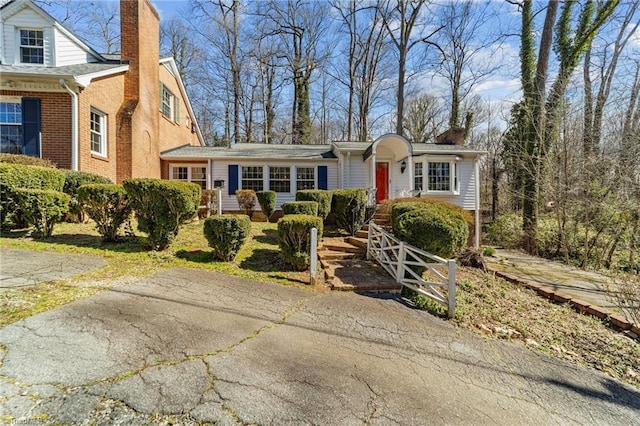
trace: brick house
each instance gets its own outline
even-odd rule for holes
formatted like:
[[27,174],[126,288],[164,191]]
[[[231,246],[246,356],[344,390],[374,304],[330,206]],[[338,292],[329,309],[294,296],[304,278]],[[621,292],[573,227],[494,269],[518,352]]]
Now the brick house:
[[160,152],[183,145],[204,146],[203,139],[173,58],[159,58],[159,15],[149,0],[121,0],[121,55],[102,55],[95,51],[30,0],[11,0],[1,5],[0,44],[0,151],[36,156],[52,160],[58,167],[100,174],[118,182],[131,177],[161,177]]

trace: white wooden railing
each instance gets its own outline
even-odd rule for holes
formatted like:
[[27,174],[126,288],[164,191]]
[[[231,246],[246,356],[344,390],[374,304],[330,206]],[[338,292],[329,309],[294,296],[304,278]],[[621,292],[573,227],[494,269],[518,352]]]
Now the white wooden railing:
[[[444,304],[448,309],[448,317],[453,318],[455,314],[455,260],[444,259],[412,246],[398,239],[371,221],[369,225],[368,238],[367,259],[374,259],[399,283],[437,302]],[[421,267],[426,268],[425,273],[419,275],[411,267]]]

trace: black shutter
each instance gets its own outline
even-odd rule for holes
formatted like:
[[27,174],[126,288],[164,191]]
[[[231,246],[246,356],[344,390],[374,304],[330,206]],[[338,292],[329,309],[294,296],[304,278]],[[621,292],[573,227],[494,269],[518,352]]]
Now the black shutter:
[[239,186],[239,180],[238,165],[228,165],[228,177],[229,181],[228,192],[229,195],[234,195]]
[[23,146],[22,153],[31,156],[40,157],[40,133],[41,129],[40,108],[40,99],[36,98],[22,98],[22,136]]
[[318,166],[318,189],[325,190],[329,189],[328,188],[327,177],[327,166]]

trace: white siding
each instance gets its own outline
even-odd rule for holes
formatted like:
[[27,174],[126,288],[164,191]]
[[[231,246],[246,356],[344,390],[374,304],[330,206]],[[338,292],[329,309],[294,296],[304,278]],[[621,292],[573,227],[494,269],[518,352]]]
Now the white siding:
[[91,55],[62,32],[59,29],[55,28],[53,30],[55,38],[56,54],[56,66],[62,66],[80,64],[91,62],[96,62],[96,58]]
[[[327,166],[327,186],[329,190],[338,188],[338,161],[314,162],[295,160],[274,160],[266,162],[262,161],[240,161],[232,159],[227,160],[217,159],[212,161],[212,170],[210,174],[212,181],[223,179],[225,182],[225,187],[222,192],[222,205],[223,211],[240,210],[235,195],[229,195],[229,178],[228,173],[229,165],[238,165],[240,174],[242,166],[286,166],[290,167],[294,166],[309,167],[321,165]],[[295,201],[294,182],[296,176],[292,173],[291,193],[278,193],[276,201],[276,209],[280,209],[281,204],[290,201]],[[268,190],[268,167],[264,168],[263,177],[265,184],[264,189]],[[260,207],[257,205],[255,210],[259,211]],[[316,185],[317,183],[317,168],[316,170]]]
[[25,8],[14,15],[9,17],[4,23],[3,42],[3,46],[6,50],[3,63],[16,64],[20,64],[19,51],[19,43],[18,30],[22,28],[29,29],[40,29],[44,31],[44,66],[53,66],[54,43],[52,37],[47,37],[51,32],[51,24],[31,9]]
[[[458,163],[459,195],[422,194],[421,196],[445,201],[459,206],[466,210],[475,210],[475,191],[477,179],[474,174],[474,164],[472,159],[466,158]],[[426,168],[424,172],[426,174]]]
[[371,186],[370,175],[370,161],[363,161],[363,157],[361,153],[351,154],[351,157],[344,156],[344,160],[346,165],[345,178],[345,188],[353,188],[360,187],[367,188]]

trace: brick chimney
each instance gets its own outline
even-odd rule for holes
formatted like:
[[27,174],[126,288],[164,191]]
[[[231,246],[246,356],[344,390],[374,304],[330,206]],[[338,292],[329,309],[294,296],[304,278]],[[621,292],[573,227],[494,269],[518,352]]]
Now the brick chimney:
[[159,14],[149,0],[120,0],[121,42],[121,59],[129,62],[129,71],[125,74],[124,91],[124,101],[119,113],[118,140],[118,177],[118,181],[131,177],[160,177],[159,147]]

